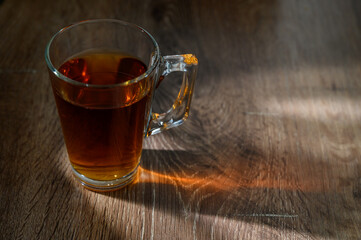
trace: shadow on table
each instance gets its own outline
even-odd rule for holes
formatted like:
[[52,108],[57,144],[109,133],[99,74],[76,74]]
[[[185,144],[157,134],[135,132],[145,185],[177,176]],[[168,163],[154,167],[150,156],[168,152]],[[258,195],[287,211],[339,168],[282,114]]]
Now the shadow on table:
[[[135,183],[120,191],[104,194],[111,197],[142,204],[147,208],[158,212],[167,212],[174,217],[194,218],[197,214],[196,224],[210,231],[216,217],[221,220],[232,220],[259,224],[282,229],[295,231],[302,234],[319,235],[323,237],[351,236],[356,232],[354,223],[361,224],[360,220],[352,216],[360,214],[359,208],[355,209],[355,202],[360,201],[361,191],[354,179],[336,179],[341,183],[336,186],[324,186],[323,176],[317,173],[326,173],[331,171],[330,166],[322,163],[313,164],[311,172],[305,179],[297,179],[299,176],[297,166],[272,166],[265,162],[265,158],[249,150],[245,150],[244,156],[240,155],[239,159],[229,159],[221,164],[214,158],[197,153],[182,151],[152,150],[145,150],[139,176]],[[353,195],[348,197],[350,187]],[[212,216],[206,219],[202,216]],[[245,155],[252,156],[245,159]]]

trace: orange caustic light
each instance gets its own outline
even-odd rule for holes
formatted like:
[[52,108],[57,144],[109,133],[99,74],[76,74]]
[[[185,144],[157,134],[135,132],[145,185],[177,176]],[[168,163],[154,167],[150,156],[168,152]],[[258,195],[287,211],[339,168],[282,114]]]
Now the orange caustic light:
[[276,179],[271,177],[262,179],[257,178],[250,181],[242,180],[242,178],[235,176],[236,172],[228,171],[229,174],[211,175],[204,177],[185,177],[173,176],[159,173],[139,167],[139,176],[135,182],[136,183],[144,183],[151,182],[182,186],[186,188],[198,187],[203,186],[214,190],[227,191],[233,191],[238,188],[265,188],[274,189],[295,190],[299,190],[311,192],[327,191],[332,189],[324,188],[323,189],[322,184],[315,183],[315,179],[311,179],[300,182],[291,181],[286,179]]

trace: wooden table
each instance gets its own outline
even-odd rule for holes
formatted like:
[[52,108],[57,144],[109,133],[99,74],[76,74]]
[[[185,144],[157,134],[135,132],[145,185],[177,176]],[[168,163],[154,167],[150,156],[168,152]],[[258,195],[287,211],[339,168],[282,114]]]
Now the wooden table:
[[[149,0],[145,1],[75,1],[71,2],[36,0],[29,1],[1,0],[0,5],[0,239],[361,239],[361,2],[357,0],[340,0],[188,1]],[[190,117],[183,126],[145,140],[140,175],[135,183],[117,192],[100,194],[83,189],[72,176],[53,97],[44,58],[44,49],[51,36],[63,26],[88,18],[115,18],[139,24],[151,32],[159,43],[163,54],[195,53],[199,59],[199,71]]]

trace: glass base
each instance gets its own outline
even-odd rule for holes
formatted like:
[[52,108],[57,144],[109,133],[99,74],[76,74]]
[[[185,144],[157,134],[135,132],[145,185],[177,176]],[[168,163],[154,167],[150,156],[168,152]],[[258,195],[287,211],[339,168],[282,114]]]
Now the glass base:
[[99,192],[103,192],[114,191],[122,188],[129,184],[136,178],[138,168],[139,164],[132,172],[121,178],[107,181],[101,181],[90,179],[76,171],[72,166],[72,169],[73,173],[76,179],[77,180],[86,188],[93,191]]

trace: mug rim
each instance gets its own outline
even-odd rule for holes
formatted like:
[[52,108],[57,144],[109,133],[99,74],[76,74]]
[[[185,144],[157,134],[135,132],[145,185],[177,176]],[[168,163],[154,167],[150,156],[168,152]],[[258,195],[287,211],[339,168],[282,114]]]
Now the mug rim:
[[[158,64],[160,56],[160,52],[158,44],[155,40],[153,36],[143,28],[135,24],[120,20],[116,19],[89,19],[91,20],[86,20],[75,23],[68,26],[64,27],[54,34],[48,43],[45,50],[45,59],[48,67],[52,73],[62,80],[71,84],[85,87],[90,88],[112,88],[122,86],[126,86],[138,82],[143,79],[148,77],[154,70]],[[147,71],[141,75],[135,78],[129,80],[125,82],[113,84],[103,85],[95,84],[91,84],[79,82],[67,77],[58,71],[54,66],[50,58],[50,49],[54,39],[66,31],[80,25],[92,23],[96,23],[98,22],[102,22],[117,23],[134,29],[140,31],[151,40],[155,48],[155,59]]]

